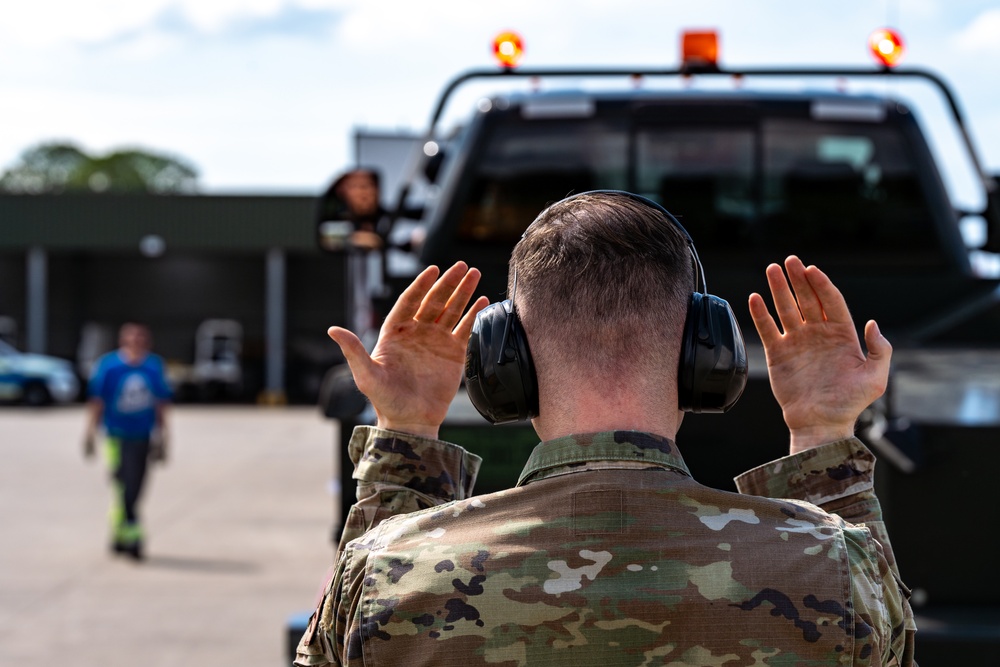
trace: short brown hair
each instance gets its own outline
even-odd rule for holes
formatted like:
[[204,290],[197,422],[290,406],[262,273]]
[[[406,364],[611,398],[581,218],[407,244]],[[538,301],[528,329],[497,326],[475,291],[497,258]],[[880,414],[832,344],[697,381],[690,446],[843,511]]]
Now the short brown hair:
[[589,368],[632,370],[652,365],[674,379],[685,317],[695,282],[692,256],[683,232],[660,211],[625,194],[604,192],[576,195],[552,205],[539,214],[515,248],[510,261],[509,294],[516,276],[516,305],[536,361],[547,356],[555,366],[580,361]]

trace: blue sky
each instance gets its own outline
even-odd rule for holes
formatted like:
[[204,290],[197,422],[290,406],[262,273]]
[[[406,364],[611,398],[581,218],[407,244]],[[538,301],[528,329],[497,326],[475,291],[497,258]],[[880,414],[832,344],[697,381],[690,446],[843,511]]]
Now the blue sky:
[[864,43],[870,30],[888,24],[902,31],[908,47],[904,65],[928,67],[944,75],[956,90],[987,167],[1000,172],[1000,6],[996,2],[952,0],[842,0],[836,3],[783,0],[611,0],[508,0],[492,3],[457,0],[180,0],[35,0],[7,5],[0,15],[0,88],[4,120],[0,125],[0,166],[11,166],[24,148],[44,140],[70,140],[93,152],[133,145],[185,157],[198,167],[204,192],[314,192],[350,162],[352,128],[421,130],[442,85],[465,69],[491,66],[490,43],[494,34],[508,28],[519,30],[526,42],[525,66],[584,65],[676,66],[681,29],[713,27],[721,32],[723,65],[872,64]]

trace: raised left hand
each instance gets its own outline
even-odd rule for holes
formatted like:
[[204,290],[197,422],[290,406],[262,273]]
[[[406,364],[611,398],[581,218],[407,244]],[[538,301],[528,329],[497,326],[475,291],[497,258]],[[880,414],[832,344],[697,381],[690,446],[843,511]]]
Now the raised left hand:
[[439,268],[432,266],[424,270],[399,297],[382,326],[377,343],[370,356],[354,333],[339,327],[331,327],[327,333],[339,345],[347,360],[359,390],[369,398],[376,412],[379,427],[428,437],[437,437],[438,430],[459,387],[464,370],[467,345],[476,314],[488,305],[488,299],[481,297],[464,313],[479,281],[480,272],[459,261],[439,276]]
[[790,432],[792,453],[851,436],[857,419],[862,411],[884,393],[887,384],[892,348],[873,321],[868,321],[864,332],[868,355],[863,352],[844,297],[827,276],[815,266],[805,267],[798,257],[791,256],[784,260],[788,278],[777,263],[767,267],[766,273],[781,328],[777,326],[760,295],[752,294],[749,300],[750,312],[764,346],[771,386]]

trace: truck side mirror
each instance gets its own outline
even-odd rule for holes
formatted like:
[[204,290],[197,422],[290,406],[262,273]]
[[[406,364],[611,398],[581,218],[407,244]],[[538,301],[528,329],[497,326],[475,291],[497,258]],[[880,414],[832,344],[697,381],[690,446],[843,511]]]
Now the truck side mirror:
[[315,216],[315,236],[318,247],[323,251],[339,253],[346,251],[352,246],[366,251],[382,248],[385,242],[378,228],[385,212],[380,205],[380,173],[373,168],[357,167],[342,174],[330,185],[319,199]]
[[428,157],[424,163],[423,172],[426,179],[429,183],[435,183],[445,157],[444,151],[439,151],[433,155]]
[[315,236],[317,247],[326,252],[339,253],[346,251],[348,239],[355,228],[349,219],[347,204],[335,193],[336,183],[328,188],[318,200],[315,217]]
[[317,246],[324,251],[334,253],[339,253],[345,251],[354,228],[351,222],[344,220],[324,220],[317,223],[316,230],[316,236]]

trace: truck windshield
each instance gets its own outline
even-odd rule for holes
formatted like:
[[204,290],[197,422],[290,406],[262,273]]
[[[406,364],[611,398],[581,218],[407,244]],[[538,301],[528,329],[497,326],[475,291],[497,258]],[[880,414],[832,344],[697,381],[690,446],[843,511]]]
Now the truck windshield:
[[626,124],[596,119],[558,119],[505,123],[495,126],[487,141],[482,158],[478,160],[469,196],[461,213],[458,235],[463,240],[491,242],[516,240],[539,212],[548,204],[573,193],[600,188],[621,189],[627,185],[628,130]]
[[858,252],[859,246],[891,243],[897,253],[904,249],[914,263],[927,265],[944,261],[935,241],[932,218],[914,165],[915,160],[899,126],[886,122],[838,122],[782,115],[739,124],[685,118],[682,122],[628,122],[626,117],[534,120],[506,118],[489,135],[460,218],[459,237],[468,242],[515,242],[539,210],[568,194],[597,188],[630,189],[660,202],[686,225],[700,249],[712,251],[791,248],[811,256]]

